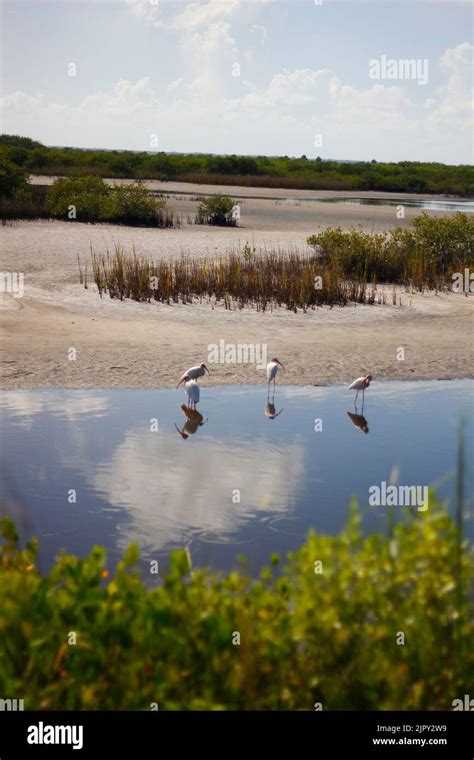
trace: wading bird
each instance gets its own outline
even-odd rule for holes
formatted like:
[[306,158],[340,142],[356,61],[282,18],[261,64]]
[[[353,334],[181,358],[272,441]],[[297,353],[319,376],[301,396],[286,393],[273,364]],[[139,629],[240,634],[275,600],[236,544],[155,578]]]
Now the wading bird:
[[266,373],[269,387],[272,380],[275,388],[275,380],[278,369],[280,366],[284,371],[285,369],[281,363],[278,358],[275,357],[267,364]]
[[204,376],[206,371],[210,376],[210,373],[207,367],[203,362],[199,365],[193,366],[185,372],[181,378],[179,383],[177,387],[182,383],[185,377],[196,380],[200,377]]
[[199,427],[201,427],[207,422],[198,411],[189,408],[183,404],[181,410],[187,419],[182,429],[179,429],[175,423],[175,428],[183,439],[186,440],[191,435],[195,434]]
[[200,396],[200,390],[197,381],[191,378],[185,374],[181,379],[177,387],[183,383],[188,397],[188,403],[190,409],[195,409],[198,402],[199,404]]
[[366,434],[369,432],[368,424],[366,418],[361,414],[355,414],[350,412],[346,412],[353,425],[359,429]]
[[368,375],[360,377],[353,381],[351,385],[349,386],[349,390],[357,390],[355,401],[356,403],[359,392],[362,391],[363,403],[364,401],[364,395],[365,389],[369,387],[372,377],[369,373]]
[[282,413],[283,409],[276,413],[276,409],[274,404],[268,401],[265,406],[264,411],[265,416],[269,419],[274,419]]

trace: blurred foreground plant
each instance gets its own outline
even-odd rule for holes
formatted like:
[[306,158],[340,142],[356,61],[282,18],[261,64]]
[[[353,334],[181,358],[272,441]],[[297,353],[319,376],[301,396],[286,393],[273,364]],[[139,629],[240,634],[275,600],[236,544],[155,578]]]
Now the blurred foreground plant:
[[[286,569],[276,573],[277,556],[255,581],[236,571],[224,577],[205,569],[191,570],[188,554],[180,549],[170,555],[169,569],[155,590],[147,589],[133,567],[139,557],[137,547],[129,547],[112,580],[107,576],[105,550],[96,546],[85,560],[64,553],[48,575],[42,578],[36,567],[37,545],[32,541],[21,551],[12,521],[3,520],[3,544],[0,556],[0,693],[3,698],[25,698],[25,709],[119,709],[148,710],[153,702],[161,709],[311,709],[318,702],[326,709],[399,710],[422,709],[452,709],[451,702],[472,690],[474,682],[473,611],[472,583],[474,568],[472,549],[463,542],[458,553],[459,536],[453,521],[432,495],[428,513],[411,515],[388,535],[361,535],[359,508],[352,504],[347,526],[339,536],[309,534],[304,546],[289,555]],[[68,644],[70,632],[76,633],[77,645]],[[399,633],[404,632],[405,645],[396,644]],[[239,632],[241,645],[233,645]]]

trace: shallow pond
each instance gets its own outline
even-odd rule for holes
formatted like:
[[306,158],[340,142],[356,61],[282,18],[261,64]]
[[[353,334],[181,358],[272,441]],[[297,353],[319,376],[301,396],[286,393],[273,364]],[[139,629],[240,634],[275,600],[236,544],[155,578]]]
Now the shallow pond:
[[[418,520],[425,514],[418,506],[374,506],[369,503],[370,488],[392,481],[398,485],[436,485],[440,496],[454,498],[457,431],[462,414],[468,418],[466,433],[466,461],[472,461],[474,434],[472,420],[473,382],[459,381],[374,383],[366,393],[365,406],[354,409],[354,394],[343,387],[276,387],[274,408],[268,406],[265,386],[207,387],[202,383],[200,417],[183,406],[186,398],[182,390],[39,390],[1,393],[0,400],[3,469],[0,497],[21,528],[22,537],[36,535],[40,538],[42,570],[47,568],[61,548],[84,556],[95,543],[106,545],[113,565],[128,542],[139,542],[144,563],[154,558],[165,562],[170,548],[188,546],[195,565],[207,564],[225,570],[235,565],[235,556],[245,553],[251,573],[267,562],[272,552],[285,553],[301,544],[309,528],[336,534],[345,522],[351,494],[359,497],[366,532],[386,531],[390,515],[396,519],[408,510]],[[466,498],[468,502],[472,470],[466,467]],[[472,522],[468,520],[465,529],[472,538]]]
[[425,211],[453,212],[474,213],[474,202],[470,201],[418,199],[367,198],[348,197],[346,198],[332,198],[320,199],[320,202],[362,205],[389,206],[402,206],[410,208],[416,208]]

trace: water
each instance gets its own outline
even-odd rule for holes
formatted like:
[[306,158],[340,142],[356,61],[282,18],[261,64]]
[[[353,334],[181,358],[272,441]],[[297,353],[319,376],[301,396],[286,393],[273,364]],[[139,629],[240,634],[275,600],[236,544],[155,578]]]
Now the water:
[[470,201],[418,199],[369,198],[359,198],[355,197],[341,198],[331,198],[319,199],[322,203],[338,203],[350,205],[399,206],[429,211],[452,212],[474,213],[474,202]]
[[[414,507],[369,507],[368,488],[389,480],[396,465],[399,485],[437,485],[440,497],[453,497],[457,425],[461,414],[472,413],[473,383],[467,380],[445,382],[373,383],[366,395],[363,419],[347,415],[354,412],[354,394],[342,386],[297,388],[276,386],[274,420],[267,417],[265,386],[202,388],[199,418],[190,414],[188,438],[181,436],[186,418],[180,407],[186,399],[182,390],[107,390],[87,391],[49,390],[5,392],[0,396],[3,473],[0,496],[20,527],[23,538],[36,534],[40,538],[42,570],[47,569],[62,547],[83,557],[95,543],[107,546],[112,566],[128,543],[135,540],[141,546],[143,567],[153,558],[165,563],[171,548],[188,546],[195,565],[207,564],[223,571],[235,566],[235,556],[245,553],[251,573],[267,562],[273,550],[283,554],[301,544],[309,528],[336,534],[345,523],[350,495],[359,495],[365,531],[386,530],[388,511],[398,515],[409,510],[419,520],[425,514]],[[472,418],[468,418],[466,461],[472,460],[474,433]],[[76,503],[67,499],[72,488],[76,493]],[[472,521],[467,522],[467,532],[472,538]]]
[[[430,211],[474,213],[474,201],[455,199],[457,200],[422,198],[408,198],[364,197],[344,197],[340,195],[326,198],[292,197],[285,199],[288,205],[304,203],[333,203],[351,205],[396,206],[401,206],[418,209],[422,211]],[[232,193],[232,197],[238,200],[263,200],[262,196],[245,194]],[[196,192],[188,197],[210,197],[213,193]],[[281,196],[264,195],[264,199],[270,201],[282,201]],[[165,195],[188,195],[180,191],[174,191],[168,190]],[[160,196],[163,191],[152,191],[152,195]]]

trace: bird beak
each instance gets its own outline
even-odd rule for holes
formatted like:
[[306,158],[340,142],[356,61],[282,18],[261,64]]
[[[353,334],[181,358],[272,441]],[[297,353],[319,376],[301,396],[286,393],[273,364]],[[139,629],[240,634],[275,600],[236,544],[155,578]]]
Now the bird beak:
[[175,427],[180,436],[184,439],[186,439],[188,437],[187,434],[186,434],[180,430],[176,424],[175,422]]
[[277,362],[281,368],[285,371],[285,369],[282,363],[278,360],[277,361]]
[[205,370],[206,370],[209,376],[210,376],[210,374],[209,370],[206,365],[203,365]]

